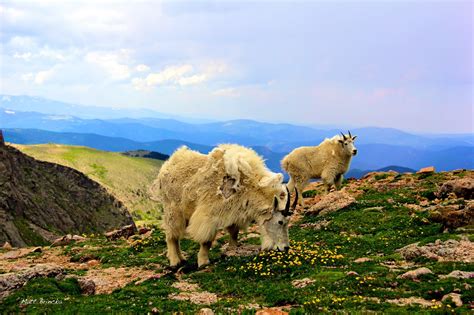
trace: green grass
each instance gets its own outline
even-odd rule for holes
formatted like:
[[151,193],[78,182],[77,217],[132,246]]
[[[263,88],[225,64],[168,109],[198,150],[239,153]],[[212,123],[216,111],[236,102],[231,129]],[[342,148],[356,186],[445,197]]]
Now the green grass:
[[150,200],[148,190],[153,181],[156,177],[162,164],[162,161],[152,159],[129,157],[118,153],[102,151],[86,147],[65,145],[49,144],[41,144],[39,145],[14,145],[22,152],[40,160],[61,164],[78,170],[85,174],[102,185],[118,199],[123,202],[132,214],[135,220],[139,223],[153,224],[159,222],[161,217],[161,205],[157,202]]
[[[425,259],[416,260],[417,267],[426,266],[435,274],[424,276],[418,281],[397,278],[405,270],[391,271],[385,264],[402,262],[402,258],[395,250],[416,241],[425,244],[436,240],[459,239],[460,235],[455,232],[443,233],[441,225],[430,221],[426,212],[410,209],[406,204],[416,204],[423,193],[434,191],[435,184],[443,180],[444,176],[436,174],[419,183],[418,189],[401,188],[381,192],[367,186],[364,193],[350,206],[326,216],[306,216],[289,230],[292,248],[288,253],[274,252],[264,252],[248,257],[223,257],[219,251],[223,241],[219,240],[210,252],[211,264],[207,269],[198,270],[195,265],[199,245],[189,240],[182,241],[182,248],[188,255],[189,264],[180,278],[197,284],[204,290],[218,294],[220,301],[210,306],[216,313],[236,313],[238,309],[251,303],[269,307],[291,305],[293,314],[333,313],[386,313],[401,314],[420,313],[424,314],[469,313],[468,305],[474,298],[474,291],[467,288],[474,285],[474,279],[442,279],[437,276],[447,274],[454,270],[474,271],[474,264],[455,262],[438,262]],[[63,305],[28,305],[20,310],[30,313],[97,313],[112,312],[147,313],[154,307],[162,313],[182,312],[195,314],[202,306],[168,299],[168,294],[179,291],[171,286],[177,280],[172,272],[159,279],[148,280],[139,285],[131,284],[108,295],[82,296],[77,292],[77,283],[70,279],[59,281],[52,279],[40,279],[32,281],[4,301],[0,312],[19,312],[19,302],[23,298],[61,299]],[[101,237],[94,237],[85,242],[67,246],[63,252],[78,261],[94,258],[102,261],[101,267],[141,266],[161,270],[156,264],[167,265],[165,254],[166,246],[163,233],[157,229],[147,241],[137,242],[132,245],[122,240],[110,242]],[[449,301],[444,302],[440,308],[423,308],[417,305],[399,306],[385,302],[389,299],[416,297],[440,301],[442,296],[455,290],[460,291],[464,305],[458,309]],[[314,223],[323,220],[331,223],[320,230],[299,227],[300,223]],[[303,288],[293,288],[292,281],[309,277],[315,282]],[[354,259],[368,257],[371,261],[355,264]],[[350,270],[358,273],[353,276],[346,275]]]

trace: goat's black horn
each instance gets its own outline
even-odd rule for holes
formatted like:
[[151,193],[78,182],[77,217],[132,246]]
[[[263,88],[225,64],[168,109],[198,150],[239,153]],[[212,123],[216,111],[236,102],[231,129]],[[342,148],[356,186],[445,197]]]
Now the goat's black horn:
[[348,130],[349,137],[352,138],[351,132]]
[[341,132],[341,134],[343,138],[343,140],[346,140],[346,136]]
[[287,196],[287,201],[285,207],[284,213],[288,213],[290,209],[290,201],[291,195],[287,186],[286,185],[287,194],[288,198]]

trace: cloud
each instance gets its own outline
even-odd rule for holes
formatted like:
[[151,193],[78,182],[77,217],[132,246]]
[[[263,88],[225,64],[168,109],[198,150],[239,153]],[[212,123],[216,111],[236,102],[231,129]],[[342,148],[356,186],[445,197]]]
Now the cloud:
[[215,96],[230,97],[238,97],[241,95],[237,89],[235,88],[225,88],[214,91],[212,94]]
[[140,64],[136,66],[135,69],[136,71],[141,72],[148,72],[150,69],[150,67],[144,64]]
[[130,52],[123,49],[117,52],[103,52],[99,51],[91,52],[87,53],[84,58],[88,63],[94,64],[98,66],[107,73],[112,80],[121,80],[126,79],[130,77],[131,71],[130,67],[126,64],[123,64],[125,60],[129,59]]
[[28,73],[21,76],[21,77],[23,81],[32,82],[36,84],[37,85],[41,85],[47,81],[48,81],[56,74],[57,66],[50,68],[52,69],[40,71],[36,73]]
[[[211,79],[224,72],[228,67],[225,63],[219,62],[210,62],[198,67],[196,67],[190,64],[174,65],[166,67],[162,71],[155,73],[151,73],[147,76],[143,78],[135,78],[131,81],[134,88],[138,90],[149,90],[154,87],[162,85],[172,85],[185,86],[201,84]],[[200,70],[195,71],[196,68]]]

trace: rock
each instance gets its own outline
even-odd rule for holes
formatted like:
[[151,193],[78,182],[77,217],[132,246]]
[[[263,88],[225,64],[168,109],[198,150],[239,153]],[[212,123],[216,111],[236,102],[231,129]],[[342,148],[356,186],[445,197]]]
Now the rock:
[[354,263],[363,263],[367,262],[372,261],[372,259],[365,257],[361,257],[363,258],[358,258],[354,260]]
[[425,267],[424,267],[409,271],[397,277],[397,278],[402,279],[406,279],[417,280],[420,276],[428,274],[433,274],[433,272],[429,269]]
[[470,177],[461,178],[448,181],[442,184],[438,190],[435,194],[438,198],[446,198],[453,194],[458,198],[463,198],[467,200],[474,198],[474,178]]
[[358,276],[359,274],[357,272],[353,271],[349,271],[345,274],[348,276]]
[[266,308],[268,309],[263,309],[259,310],[254,314],[256,315],[285,315],[290,313],[281,310],[270,308]]
[[34,248],[29,252],[34,253],[42,253],[42,248],[40,247],[36,247]]
[[9,242],[5,242],[3,246],[1,247],[4,249],[8,250],[12,250],[13,248]]
[[200,315],[213,315],[215,314],[213,310],[209,308],[202,308],[202,310],[201,308],[197,314]]
[[74,235],[72,236],[72,240],[73,240],[77,242],[81,242],[86,240],[86,238],[78,235]]
[[440,275],[439,277],[443,279],[444,278],[450,278],[465,279],[469,279],[474,278],[474,272],[466,271],[455,270],[453,271],[447,275]]
[[93,280],[87,279],[79,279],[78,282],[79,285],[81,290],[81,293],[85,295],[93,295],[95,294],[96,286],[95,282]]
[[217,294],[204,291],[201,292],[181,292],[177,294],[175,293],[171,294],[168,296],[170,299],[179,300],[183,300],[188,301],[195,304],[210,305],[216,303],[218,300]]
[[98,260],[94,259],[87,261],[87,266],[91,268],[98,266],[101,263]]
[[463,303],[461,299],[461,295],[456,293],[450,293],[448,294],[447,294],[442,297],[442,301],[448,300],[451,299],[451,301],[457,306],[455,307],[460,307],[464,304]]
[[151,313],[155,314],[159,313],[159,309],[155,307],[153,309],[152,307]]
[[432,166],[428,166],[430,167],[425,167],[420,169],[417,173],[419,174],[424,173],[431,173],[435,172],[435,168]]
[[63,246],[68,245],[72,242],[74,241],[72,235],[70,234],[68,234],[53,241],[51,245],[52,247],[57,246]]
[[12,272],[10,273],[0,274],[0,300],[9,295],[13,290],[21,288],[25,283],[34,278],[41,277],[55,277],[63,273],[63,268],[55,264],[38,264],[33,267],[27,268],[20,271],[16,273]]
[[294,280],[292,281],[292,285],[296,288],[303,288],[314,283],[315,281],[315,280],[308,278],[302,278],[304,279]]
[[418,246],[418,243],[411,244],[397,250],[406,260],[411,260],[422,257],[438,261],[454,261],[470,263],[474,262],[474,244],[468,239],[462,239],[459,241],[451,239],[443,242],[437,241],[434,243],[430,243],[423,246]]
[[442,303],[438,301],[432,301],[426,300],[420,297],[408,297],[410,298],[390,299],[386,300],[386,302],[402,306],[414,304],[418,304],[424,307],[439,306],[443,305],[442,304]]
[[309,214],[314,214],[325,215],[337,211],[346,207],[356,202],[355,198],[350,195],[349,193],[344,190],[335,191],[323,196],[320,201],[313,205],[307,212]]
[[474,202],[469,202],[464,208],[460,209],[458,205],[442,206],[435,206],[428,208],[430,216],[430,220],[434,222],[441,223],[443,226],[443,228],[453,229],[465,226],[474,224]]
[[257,254],[260,250],[260,245],[244,244],[239,245],[241,246],[235,247],[229,246],[229,244],[225,244],[221,247],[221,251],[223,256],[232,257],[237,256],[235,257],[249,256]]
[[300,227],[303,228],[309,228],[315,230],[320,230],[323,228],[327,227],[331,222],[332,221],[323,220],[318,222],[312,223],[308,223],[300,224]]
[[146,233],[152,230],[146,227],[140,227],[138,230],[138,234],[141,235]]
[[118,239],[122,237],[126,239],[135,234],[136,230],[136,226],[134,224],[130,224],[130,225],[123,226],[122,228],[105,233],[106,238],[110,241]]

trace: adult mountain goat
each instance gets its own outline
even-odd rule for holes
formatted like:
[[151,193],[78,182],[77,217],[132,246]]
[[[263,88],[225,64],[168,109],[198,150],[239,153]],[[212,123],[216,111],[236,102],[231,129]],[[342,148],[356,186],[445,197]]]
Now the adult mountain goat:
[[162,202],[164,209],[163,227],[166,234],[167,253],[171,266],[175,266],[184,261],[180,248],[180,241],[186,234],[201,245],[198,255],[198,266],[209,264],[208,252],[218,230],[226,228],[231,237],[230,245],[236,245],[239,230],[248,227],[253,220],[261,226],[262,248],[284,250],[289,248],[288,233],[288,222],[290,201],[288,189],[282,184],[283,174],[270,172],[265,165],[261,157],[252,150],[238,145],[220,145],[206,155],[183,147],[177,150],[163,165],[152,189],[152,193]]
[[[317,146],[310,146],[297,148],[283,158],[281,165],[284,170],[289,174],[290,178],[288,185],[290,192],[296,187],[301,192],[310,179],[314,179],[321,178],[325,186],[327,193],[333,184],[339,190],[343,179],[343,175],[348,171],[352,157],[357,154],[357,150],[354,145],[354,141],[357,136],[352,136],[349,131],[348,135],[341,133],[341,136],[337,135],[330,139],[326,139]],[[304,205],[302,194],[299,195],[298,202],[302,207]]]

